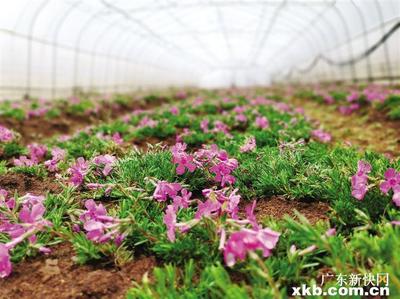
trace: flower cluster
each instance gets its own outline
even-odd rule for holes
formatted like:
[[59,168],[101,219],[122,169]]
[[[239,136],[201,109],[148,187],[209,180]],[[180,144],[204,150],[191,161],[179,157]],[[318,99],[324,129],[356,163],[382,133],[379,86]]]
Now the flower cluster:
[[349,115],[353,113],[355,111],[359,110],[361,106],[360,105],[359,103],[353,103],[347,106],[343,105],[338,107],[339,112],[344,115]]
[[12,270],[12,266],[10,259],[9,251],[13,249],[18,244],[26,240],[33,246],[38,248],[40,252],[47,253],[51,250],[38,244],[36,244],[37,240],[36,234],[52,226],[52,223],[42,217],[47,209],[43,206],[44,196],[37,196],[29,194],[29,193],[20,199],[22,203],[19,209],[18,215],[16,215],[18,209],[15,199],[8,197],[8,194],[6,190],[0,189],[0,232],[8,235],[11,240],[4,244],[0,242],[0,277],[3,278],[9,276]]
[[240,152],[244,153],[245,152],[249,152],[253,151],[256,147],[256,140],[254,136],[252,136],[247,139],[245,144],[244,145],[240,147]]
[[371,169],[371,165],[368,163],[360,160],[359,162],[358,160],[358,166],[357,173],[351,177],[352,192],[352,196],[359,200],[363,200],[368,189],[368,173],[370,173]]
[[384,173],[385,181],[380,184],[380,189],[383,193],[388,194],[391,189],[393,191],[393,195],[392,199],[394,203],[397,207],[400,207],[400,173],[395,170],[396,169],[390,168]]
[[178,210],[184,208],[188,208],[191,202],[190,198],[193,194],[183,187],[178,183],[170,183],[163,181],[159,181],[152,197],[158,201],[163,202],[169,199],[173,200],[172,204],[168,204],[164,215],[163,221],[167,228],[167,236],[170,241],[173,242],[175,241],[175,231],[178,226],[177,223],[177,218],[176,214]]
[[320,129],[316,129],[311,132],[312,137],[313,137],[323,143],[327,143],[331,141],[332,140],[332,136],[328,133]]
[[108,176],[111,172],[117,160],[116,157],[115,157],[111,155],[107,154],[105,155],[101,155],[97,156],[92,159],[92,163],[96,166],[97,166],[97,172],[102,174],[104,176]]
[[223,150],[218,149],[217,145],[213,144],[208,148],[206,146],[194,153],[195,161],[204,168],[208,168],[210,172],[215,174],[215,181],[220,183],[222,187],[228,184],[233,184],[235,181],[235,177],[231,174],[238,166],[238,160],[231,158],[229,158],[227,152]]
[[49,160],[45,161],[45,165],[50,172],[54,172],[58,171],[58,164],[65,159],[66,155],[66,151],[60,148],[56,147],[51,150],[52,158]]
[[179,113],[179,108],[175,106],[174,106],[170,108],[170,113],[174,115],[178,115]]
[[228,184],[234,184],[236,180],[234,176],[230,174],[238,167],[238,163],[236,159],[229,159],[227,155],[219,155],[218,157],[219,161],[215,165],[210,168],[210,172],[214,173],[215,175],[215,181],[220,182],[221,186],[223,187]]
[[3,126],[0,125],[0,142],[9,142],[13,140],[14,139],[14,135],[12,131]]
[[120,245],[125,237],[125,234],[120,234],[120,220],[108,215],[105,207],[101,204],[97,204],[92,200],[87,200],[85,203],[86,210],[80,215],[79,219],[83,223],[83,227],[86,232],[86,237],[90,240],[94,242],[100,243],[104,243],[113,240],[118,245]]
[[192,172],[196,169],[196,165],[194,164],[194,160],[193,156],[185,152],[187,145],[184,143],[178,143],[174,146],[173,146],[171,150],[173,158],[173,163],[177,164],[177,166],[176,171],[178,175],[181,175],[185,173],[186,169],[190,172]]
[[182,186],[178,183],[169,183],[165,181],[159,181],[154,192],[153,196],[156,200],[161,202],[165,201],[169,198],[174,198],[182,188]]
[[243,113],[246,111],[246,107],[242,106],[237,106],[232,110],[236,113],[235,119],[239,122],[247,122],[247,118],[245,114]]
[[209,120],[207,119],[205,119],[200,122],[200,127],[203,132],[206,133],[209,131]]
[[223,122],[219,120],[215,120],[217,121],[214,121],[214,130],[213,128],[212,132],[217,133],[222,133],[229,137],[232,135],[229,132],[229,126]]
[[267,118],[263,116],[257,116],[255,120],[255,125],[257,128],[264,129],[269,127],[269,122]]
[[89,169],[89,164],[83,157],[79,157],[76,161],[67,171],[70,175],[70,182],[75,186],[79,186],[83,183],[85,175],[88,173]]
[[234,265],[237,260],[244,260],[248,252],[259,250],[262,252],[264,258],[269,257],[272,251],[276,245],[279,239],[280,234],[268,228],[260,229],[248,229],[244,228],[239,231],[232,233],[229,238],[224,248],[224,258],[226,265],[230,267]]
[[44,158],[47,153],[47,148],[45,145],[35,144],[29,144],[28,146],[29,154],[28,152],[28,157],[26,156],[21,156],[17,159],[13,159],[15,160],[13,162],[15,166],[26,166],[28,167],[36,165]]
[[[368,163],[363,161],[359,161],[358,166],[357,173],[351,177],[352,192],[352,196],[359,200],[363,200],[368,190],[368,175],[371,171],[371,165]],[[384,180],[379,184],[380,191],[386,195],[391,191],[393,192],[392,199],[393,203],[398,207],[400,207],[400,173],[393,168],[390,168],[385,171],[384,176]]]
[[153,128],[157,126],[158,125],[158,121],[154,120],[151,119],[146,116],[139,122],[138,126],[139,128],[148,127]]
[[202,192],[207,201],[203,202],[199,201],[197,211],[195,215],[195,219],[200,219],[204,216],[219,216],[225,213],[229,215],[232,219],[237,219],[238,207],[240,200],[240,195],[236,194],[238,191],[238,189],[233,190],[229,195],[227,194],[228,190],[227,188],[221,190],[209,189],[204,189]]

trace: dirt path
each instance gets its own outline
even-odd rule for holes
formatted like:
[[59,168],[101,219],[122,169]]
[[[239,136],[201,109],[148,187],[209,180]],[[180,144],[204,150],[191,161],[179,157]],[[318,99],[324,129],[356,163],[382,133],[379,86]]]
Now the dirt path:
[[388,121],[376,111],[372,109],[366,110],[350,115],[343,115],[337,111],[335,106],[323,105],[309,100],[297,99],[291,99],[291,103],[297,106],[304,108],[306,116],[310,117],[311,120],[321,125],[323,129],[331,133],[335,142],[347,142],[359,147],[363,150],[369,149],[396,157],[400,156],[400,121]]

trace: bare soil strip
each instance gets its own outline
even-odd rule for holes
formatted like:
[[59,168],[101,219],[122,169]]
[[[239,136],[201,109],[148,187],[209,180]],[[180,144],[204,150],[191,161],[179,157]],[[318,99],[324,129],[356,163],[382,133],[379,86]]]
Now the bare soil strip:
[[395,157],[400,156],[400,121],[390,121],[381,113],[373,109],[362,110],[351,115],[343,115],[337,110],[335,106],[323,105],[314,101],[299,99],[292,99],[291,102],[295,105],[304,108],[306,116],[310,117],[313,121],[319,124],[327,131],[332,134],[335,141],[343,141],[359,147],[363,150],[372,150]]

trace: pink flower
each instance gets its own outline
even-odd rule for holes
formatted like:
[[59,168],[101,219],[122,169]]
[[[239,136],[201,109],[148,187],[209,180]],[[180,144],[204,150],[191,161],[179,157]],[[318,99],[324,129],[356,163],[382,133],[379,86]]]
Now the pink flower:
[[393,195],[392,200],[395,205],[400,208],[400,185],[396,185],[393,189]]
[[360,160],[359,162],[358,160],[358,166],[357,173],[353,176],[351,177],[352,191],[352,196],[359,200],[362,200],[367,192],[367,188],[368,180],[367,174],[371,171],[371,165],[368,163]]
[[181,191],[181,195],[176,195],[173,199],[173,206],[176,212],[179,208],[188,208],[188,207],[190,203],[190,199],[192,195],[192,193],[185,189],[182,189]]
[[248,152],[253,151],[256,147],[256,140],[252,135],[251,137],[247,139],[246,143],[244,145],[240,147],[240,152]]
[[83,157],[79,157],[76,161],[74,165],[73,165],[68,169],[68,173],[71,175],[70,180],[71,183],[76,186],[80,186],[83,183],[84,177],[87,173],[89,169],[89,164]]
[[61,142],[65,142],[71,139],[72,137],[69,135],[63,134],[65,135],[60,135],[58,138],[59,141]]
[[326,236],[328,237],[336,235],[336,230],[335,228],[332,228],[328,229],[325,233]]
[[393,189],[393,191],[395,187],[400,184],[400,173],[398,173],[395,169],[391,168],[387,169],[384,175],[385,179],[385,181],[380,184],[380,189],[383,193],[387,194],[389,191]]
[[294,112],[299,114],[304,115],[305,113],[305,112],[304,108],[300,107],[298,107],[294,109]]
[[391,225],[392,224],[396,226],[400,226],[400,221],[396,220],[395,221],[391,221]]
[[358,100],[360,96],[359,96],[358,92],[354,91],[350,93],[347,97],[347,101],[350,102],[354,102]]
[[240,201],[240,195],[236,194],[238,189],[233,190],[228,196],[226,193],[226,189],[221,190],[205,189],[202,192],[207,200],[204,202],[199,202],[197,211],[195,215],[195,219],[200,219],[204,216],[207,217],[209,216],[220,215],[224,213],[228,214],[231,218],[236,219],[238,211],[238,205]]
[[254,212],[256,205],[256,200],[254,200],[252,204],[248,204],[245,208],[246,216],[246,218],[249,222],[252,225],[253,229],[257,229],[258,230],[260,228],[255,215]]
[[261,250],[264,258],[269,257],[276,245],[279,239],[280,234],[268,228],[258,230],[246,229],[244,228],[239,231],[232,233],[229,238],[224,249],[224,259],[227,266],[231,267],[235,264],[237,260],[244,260],[248,252],[252,251]]
[[29,205],[31,206],[40,203],[42,204],[45,200],[45,197],[41,195],[37,196],[30,193],[28,193],[21,197],[21,199],[23,204],[25,205]]
[[[0,277],[7,277],[11,272],[11,263],[9,263],[9,257],[8,250],[13,248],[18,244],[26,240],[33,244],[37,241],[36,233],[43,230],[47,227],[51,227],[52,223],[43,218],[45,212],[45,208],[43,204],[44,197],[27,194],[27,195],[22,198],[22,206],[17,217],[16,213],[19,211],[14,211],[15,204],[9,205],[6,202],[6,210],[3,210],[3,214],[0,214],[0,233],[8,234],[11,239],[12,240],[5,244],[0,244]],[[3,191],[1,196],[7,196]]]
[[38,162],[46,155],[47,151],[47,147],[44,145],[37,144],[33,143],[35,144],[30,144],[28,145],[29,155],[31,159],[32,160]]
[[187,93],[184,91],[180,91],[176,93],[175,97],[178,99],[185,99],[187,97]]
[[236,115],[235,119],[239,122],[245,122],[247,121],[247,117],[243,114],[240,114]]
[[204,100],[202,99],[204,98],[198,97],[194,100],[193,105],[195,107],[197,107],[203,104]]
[[311,133],[312,136],[321,142],[326,143],[330,142],[332,138],[330,134],[322,130],[318,129],[317,130],[313,130]]
[[263,116],[257,116],[255,122],[255,126],[261,129],[264,129],[269,127],[269,122],[267,118]]
[[324,96],[324,100],[326,104],[333,104],[335,102],[332,96],[330,95],[324,95],[323,98]]
[[30,144],[29,146],[28,144],[29,154],[29,159],[25,156],[20,156],[19,159],[14,159],[13,163],[14,163],[15,166],[21,166],[30,167],[38,164],[42,158],[46,155],[47,151],[47,147],[43,145],[35,144]]
[[231,136],[229,132],[229,126],[222,122],[223,121],[216,120],[214,123],[214,127],[213,132],[217,132],[216,133],[220,132],[226,134],[227,136]]
[[32,160],[28,158],[25,156],[20,156],[18,159],[14,159],[13,162],[14,166],[21,167],[30,167],[36,165],[37,165],[37,161]]
[[187,145],[184,143],[178,143],[174,146],[173,146],[171,150],[173,158],[173,163],[177,164],[178,165],[176,169],[177,174],[180,175],[184,174],[186,169],[190,172],[192,172],[196,169],[196,165],[193,163],[194,159],[192,155],[190,155],[185,152]]
[[[8,192],[4,189],[0,189],[0,207],[4,207],[10,210],[15,208],[15,199],[13,198],[8,197]],[[0,216],[0,222],[1,220],[1,214]]]
[[174,115],[178,115],[179,113],[179,109],[175,106],[173,106],[172,108],[171,106],[170,113]]
[[207,133],[209,130],[208,125],[209,127],[209,120],[205,119],[201,121],[200,126],[200,127],[204,133]]
[[175,229],[177,221],[176,216],[176,211],[173,205],[168,205],[164,216],[163,219],[164,224],[167,226],[167,233],[168,239],[172,242],[176,241],[175,240]]
[[159,181],[153,194],[153,197],[158,201],[166,201],[169,197],[173,199],[173,198],[177,196],[178,192],[182,189],[182,186],[178,183],[169,183],[165,181]]
[[139,123],[138,127],[140,128],[144,127],[148,127],[153,128],[157,126],[158,125],[158,121],[153,120],[149,118],[146,115]]
[[8,129],[7,128],[0,125],[0,142],[8,142],[13,140],[14,139],[14,135],[12,131]]
[[52,159],[50,160],[45,161],[45,165],[48,169],[51,172],[55,172],[58,170],[58,166],[57,164],[61,161],[65,159],[66,155],[66,151],[60,148],[56,147],[52,149]]
[[285,112],[289,112],[291,109],[289,105],[285,103],[281,102],[279,102],[274,104],[274,107],[280,111]]
[[344,115],[349,115],[353,113],[353,112],[357,110],[361,107],[359,103],[354,103],[348,106],[339,106],[339,112]]
[[211,167],[210,171],[215,174],[215,181],[220,182],[222,187],[223,187],[228,184],[233,184],[236,180],[234,176],[230,174],[238,167],[238,163],[236,159],[227,159],[221,161],[217,164]]
[[5,244],[0,243],[0,278],[4,278],[10,275],[12,271],[12,265],[10,260],[9,249]]
[[117,160],[114,156],[107,154],[105,155],[101,155],[97,156],[92,160],[93,164],[94,164],[99,167],[103,167],[102,172],[103,176],[108,176],[111,172]]
[[238,167],[238,163],[236,159],[229,159],[229,158],[225,150],[219,150],[217,146],[214,144],[208,148],[204,146],[199,150],[194,153],[196,163],[202,167],[210,167],[209,171],[215,174],[215,181],[220,182],[222,187],[228,184],[232,184],[235,182],[235,178],[230,174]]
[[120,134],[120,133],[117,132],[113,134],[111,138],[114,143],[118,145],[121,145],[123,142],[123,140]]
[[211,162],[214,158],[218,156],[220,152],[217,145],[216,144],[212,144],[212,145],[208,147],[204,145],[203,144],[203,148],[195,152],[194,155],[197,161],[201,164],[205,164]]
[[118,245],[123,241],[124,235],[121,235],[119,231],[120,231],[119,220],[107,215],[107,212],[105,208],[102,204],[97,205],[93,200],[88,200],[84,203],[87,210],[80,215],[80,219],[83,223],[83,226],[86,232],[86,235],[89,240],[100,243],[104,243],[114,238],[114,242]]

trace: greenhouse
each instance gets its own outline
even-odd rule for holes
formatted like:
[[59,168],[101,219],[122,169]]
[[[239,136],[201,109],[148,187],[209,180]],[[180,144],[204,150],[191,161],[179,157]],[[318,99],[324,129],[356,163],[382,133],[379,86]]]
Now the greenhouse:
[[0,298],[277,298],[400,298],[400,0],[5,0],[0,2]]

